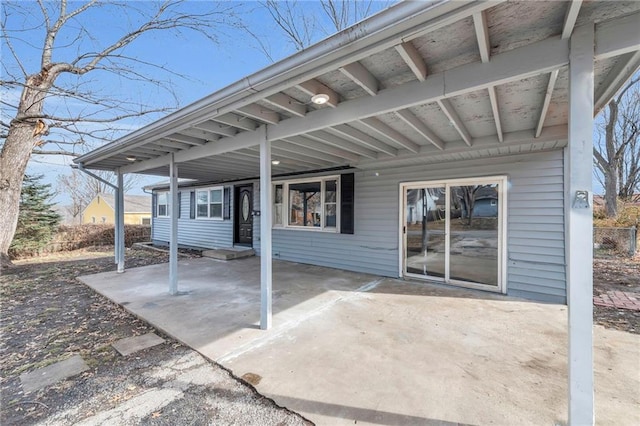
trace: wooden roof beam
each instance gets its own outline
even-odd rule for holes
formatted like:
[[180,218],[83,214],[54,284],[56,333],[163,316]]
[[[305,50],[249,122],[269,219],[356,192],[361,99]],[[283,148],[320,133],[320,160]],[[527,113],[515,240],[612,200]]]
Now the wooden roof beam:
[[300,117],[304,117],[307,112],[306,106],[295,99],[283,93],[277,93],[267,97],[263,100],[269,103],[284,110],[293,115]]
[[571,35],[575,26],[583,0],[571,0],[566,13],[564,21],[562,35],[562,39],[568,39]]
[[368,93],[373,96],[375,96],[379,89],[379,81],[359,62],[353,62],[338,69],[348,77],[364,89]]
[[222,115],[214,117],[211,120],[237,128],[248,131],[253,131],[258,127],[258,123],[250,118],[242,116],[232,113],[227,113]]
[[398,156],[398,150],[391,146],[357,129],[345,124],[341,125],[337,125],[326,130],[341,137],[344,137],[355,142],[363,145],[373,150],[382,152],[391,156]]
[[440,150],[444,150],[444,142],[430,129],[417,117],[410,111],[408,109],[396,111],[396,115],[417,132]]
[[555,70],[550,73],[550,75],[544,100],[542,105],[541,112],[535,134],[535,138],[539,137],[542,131],[544,123],[547,113],[555,85],[559,72],[559,70]]
[[420,150],[420,146],[407,138],[403,135],[380,120],[373,117],[360,120],[360,122],[375,131],[381,134],[400,146],[413,152],[416,153]]
[[310,138],[329,145],[369,158],[377,158],[377,152],[361,145],[338,137],[325,131],[320,130],[304,135]]
[[455,110],[453,106],[449,100],[445,98],[437,101],[444,114],[447,116],[451,124],[457,131],[468,146],[472,146],[472,139],[469,133],[464,124]]
[[194,126],[194,128],[202,130],[208,132],[223,136],[234,136],[237,132],[237,130],[229,125],[222,124],[211,121],[205,121]]
[[329,145],[323,143],[318,140],[314,140],[301,136],[293,136],[288,138],[282,139],[289,143],[321,152],[340,157],[353,161],[357,161],[360,159],[360,155]]
[[242,115],[254,119],[265,122],[269,124],[275,124],[279,123],[280,119],[279,115],[274,111],[268,109],[257,104],[251,104],[236,110]]
[[419,81],[424,81],[427,75],[427,68],[425,63],[422,57],[419,52],[411,42],[404,42],[400,44],[395,46],[395,48],[402,58],[412,71],[416,77]]

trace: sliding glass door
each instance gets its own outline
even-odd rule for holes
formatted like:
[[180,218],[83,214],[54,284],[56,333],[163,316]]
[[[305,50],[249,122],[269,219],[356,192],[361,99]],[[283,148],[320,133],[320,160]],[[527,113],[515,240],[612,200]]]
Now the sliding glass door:
[[434,182],[408,183],[401,185],[403,214],[401,228],[403,253],[402,257],[403,275],[432,279],[463,286],[502,291],[503,274],[504,220],[505,196],[504,191],[506,179],[502,177],[494,177]]

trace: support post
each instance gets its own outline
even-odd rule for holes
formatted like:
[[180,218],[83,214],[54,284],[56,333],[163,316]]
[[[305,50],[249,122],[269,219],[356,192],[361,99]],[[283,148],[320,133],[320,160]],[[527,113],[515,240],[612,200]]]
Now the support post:
[[123,273],[125,269],[125,244],[124,221],[124,193],[123,174],[119,169],[117,172],[117,184],[118,188],[117,193],[118,202],[117,203],[118,208],[117,213],[117,234],[118,238],[117,245],[117,257],[118,255],[117,270],[118,273]]
[[170,235],[170,248],[169,275],[169,293],[175,296],[178,292],[178,190],[177,186],[178,182],[178,172],[177,165],[173,154],[171,154],[170,165]]
[[119,242],[120,238],[119,229],[119,212],[122,207],[119,203],[119,190],[117,186],[115,186],[114,193],[114,207],[115,211],[114,220],[114,264],[118,265],[120,257],[119,253],[120,251],[120,246]]
[[261,246],[260,248],[261,268],[261,307],[260,326],[262,330],[268,330],[272,324],[272,196],[271,173],[271,144],[267,136],[267,129],[264,125],[261,130],[262,136],[260,143],[260,233]]
[[592,208],[593,204],[592,187],[593,142],[592,137],[594,105],[594,27],[592,23],[575,29],[570,41],[568,146],[566,150],[567,171],[566,180],[566,251],[568,298],[569,354],[569,425],[592,425],[594,421],[593,338],[593,280],[592,276],[593,246],[592,227],[593,223]]

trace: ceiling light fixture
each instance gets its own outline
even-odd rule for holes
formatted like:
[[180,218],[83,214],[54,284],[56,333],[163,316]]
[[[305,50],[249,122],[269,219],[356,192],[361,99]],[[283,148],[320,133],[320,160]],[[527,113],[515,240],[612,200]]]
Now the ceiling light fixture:
[[278,160],[272,160],[272,165],[276,165],[276,166],[280,164],[280,161]]
[[322,93],[318,93],[320,94],[316,94],[311,97],[311,101],[315,104],[320,105],[322,105],[328,102],[330,98],[329,95]]
[[132,162],[135,161],[136,161],[136,157],[134,156],[127,156],[126,158],[127,160]]

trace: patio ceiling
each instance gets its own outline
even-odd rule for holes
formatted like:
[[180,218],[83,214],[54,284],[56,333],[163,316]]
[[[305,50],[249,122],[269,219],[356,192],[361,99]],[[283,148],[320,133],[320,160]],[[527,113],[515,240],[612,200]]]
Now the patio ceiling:
[[[569,37],[575,27],[595,22],[595,115],[640,66],[640,2],[575,1],[571,2],[430,1],[402,3],[182,109],[123,138],[76,159],[84,168],[168,176],[171,155],[179,165],[179,177],[215,181],[259,176],[259,141],[266,136],[272,143],[273,175],[343,166],[370,169],[481,158],[559,148],[566,144],[568,116],[568,77]],[[311,96],[322,93],[329,96],[325,105],[313,104]]]

